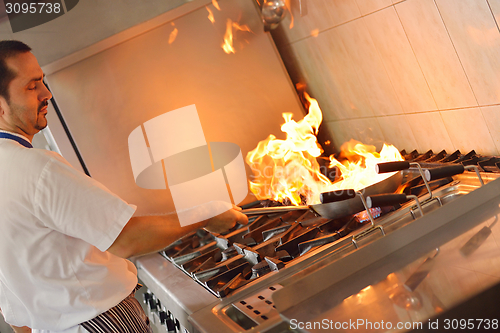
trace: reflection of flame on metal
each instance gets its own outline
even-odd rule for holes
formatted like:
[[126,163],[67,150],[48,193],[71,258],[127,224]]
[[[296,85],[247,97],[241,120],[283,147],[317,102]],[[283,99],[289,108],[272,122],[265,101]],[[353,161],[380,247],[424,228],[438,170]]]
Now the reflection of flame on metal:
[[371,289],[373,287],[370,285],[361,290],[361,292],[365,292]]
[[344,299],[343,302],[345,305],[350,307],[352,306],[356,306],[362,304],[368,304],[372,302],[376,299],[375,291],[373,287],[370,285],[361,290],[356,294],[354,294]]
[[290,201],[292,205],[311,204],[320,204],[319,194],[323,192],[346,189],[360,190],[393,175],[392,173],[378,175],[375,171],[375,163],[403,160],[398,150],[393,146],[384,145],[380,153],[375,152],[375,146],[369,146],[353,140],[342,146],[342,155],[345,159],[342,163],[330,155],[330,170],[338,169],[341,173],[341,178],[332,183],[329,178],[322,173],[317,159],[323,151],[317,140],[316,135],[322,120],[322,113],[316,100],[303,93],[309,104],[309,112],[302,120],[295,122],[290,113],[283,113],[285,122],[280,129],[287,134],[285,140],[278,139],[272,134],[265,140],[259,142],[256,148],[247,154],[246,161],[253,171],[253,178],[250,182],[250,189],[259,200],[270,199],[281,202]]
[[218,0],[212,0],[212,5],[213,3],[214,7],[220,11],[221,10],[219,5],[217,1]]
[[215,21],[215,19],[213,13],[209,7],[207,6],[206,8],[208,12],[209,13],[208,18],[212,23],[212,25]]
[[423,299],[420,293],[416,291],[412,292],[408,290],[402,286],[398,286],[395,290],[389,297],[395,305],[403,309],[417,311],[421,309],[423,305]]
[[233,33],[233,29],[236,30],[250,32],[252,31],[245,25],[239,25],[237,22],[233,22],[231,19],[227,19],[225,36],[224,37],[224,42],[222,45],[222,47],[225,53],[229,54],[231,53],[235,53],[235,50],[233,44],[234,35]]
[[[370,219],[368,214],[366,210],[356,214],[355,215],[359,221],[359,223],[363,223],[369,221]],[[382,209],[380,207],[377,207],[373,208],[369,208],[371,214],[374,219],[380,217],[382,213]]]
[[290,15],[290,22],[289,29],[292,29],[294,25],[294,18],[292,13],[290,0],[285,0],[285,5]]
[[172,21],[171,25],[174,26],[174,30],[170,33],[169,38],[169,39],[168,43],[171,44],[175,41],[176,38],[178,33],[178,29],[176,28],[174,23]]

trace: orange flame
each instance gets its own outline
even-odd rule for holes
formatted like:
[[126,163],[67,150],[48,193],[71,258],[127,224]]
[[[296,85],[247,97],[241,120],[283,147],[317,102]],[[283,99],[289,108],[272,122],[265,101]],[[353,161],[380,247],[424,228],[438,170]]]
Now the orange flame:
[[336,166],[342,174],[340,180],[333,183],[322,173],[317,159],[323,152],[317,141],[316,135],[322,120],[322,114],[317,101],[304,93],[305,97],[309,103],[309,112],[302,120],[295,122],[290,113],[282,113],[286,123],[281,126],[281,130],[286,133],[286,140],[279,140],[272,134],[266,139],[258,143],[257,147],[246,155],[246,161],[253,171],[253,177],[249,184],[251,190],[259,200],[270,199],[281,202],[286,200],[295,205],[320,203],[319,194],[323,192],[352,188],[358,190],[380,181],[392,175],[393,173],[379,175],[375,173],[374,164],[387,161],[403,160],[397,149],[393,146],[385,145],[380,153],[376,153],[374,146],[367,146],[353,140],[347,144],[343,145],[345,161],[341,163],[330,155],[330,167]]
[[208,12],[209,13],[208,18],[211,22],[212,24],[216,21],[215,20],[213,13],[209,7],[207,6],[206,8]]
[[234,22],[230,19],[227,19],[226,27],[226,31],[224,37],[224,43],[221,45],[225,53],[229,54],[231,53],[235,53],[235,50],[233,46],[233,27],[235,30],[251,32],[251,30],[245,25],[239,25],[238,23]]
[[375,170],[376,164],[385,162],[396,161],[402,161],[403,159],[397,148],[391,145],[384,144],[381,152],[377,154],[375,146],[365,145],[355,140],[351,140],[341,146],[342,154],[347,158],[347,162],[341,163],[332,156],[330,156],[330,163],[329,167],[339,167],[343,179],[331,185],[329,191],[343,189],[348,189],[352,188],[356,190],[360,190],[366,187],[383,180],[394,174],[394,173],[377,174]]
[[176,28],[174,23],[172,21],[171,25],[174,26],[174,30],[170,33],[168,43],[171,44],[174,42],[176,38],[178,33],[178,29]]
[[222,45],[222,47],[225,53],[229,54],[231,53],[235,53],[235,51],[233,45],[233,39],[232,24],[232,20],[228,18],[226,26],[226,32],[224,38],[224,42]]
[[218,0],[212,0],[212,5],[213,3],[214,7],[220,11],[221,10],[219,5],[217,1]]

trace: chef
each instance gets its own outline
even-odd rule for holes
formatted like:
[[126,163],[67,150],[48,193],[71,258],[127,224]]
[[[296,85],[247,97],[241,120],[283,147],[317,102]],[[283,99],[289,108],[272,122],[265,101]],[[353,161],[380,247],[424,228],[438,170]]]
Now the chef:
[[137,270],[127,258],[160,250],[187,232],[202,227],[218,232],[231,228],[237,223],[246,224],[249,219],[235,207],[214,218],[181,228],[175,215],[134,217],[135,206],[129,205],[98,182],[71,167],[64,158],[53,152],[32,148],[31,142],[34,135],[47,126],[46,118],[48,101],[52,96],[43,82],[44,75],[30,47],[19,41],[0,41],[0,308],[5,319],[17,332],[70,333],[105,332],[128,332],[133,333],[152,332],[149,322],[140,305],[133,296],[137,286]]

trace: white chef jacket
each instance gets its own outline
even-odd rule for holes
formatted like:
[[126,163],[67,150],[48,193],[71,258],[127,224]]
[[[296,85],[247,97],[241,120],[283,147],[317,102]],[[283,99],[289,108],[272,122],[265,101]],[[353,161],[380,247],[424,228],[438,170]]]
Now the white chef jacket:
[[56,153],[40,149],[29,149],[12,140],[0,138],[0,305],[6,322],[15,326],[23,326],[55,332],[83,332],[77,325],[94,317],[121,302],[135,288],[137,281],[136,268],[131,262],[106,252],[135,211],[135,207],[128,204],[112,193],[101,184],[71,167],[68,162]]

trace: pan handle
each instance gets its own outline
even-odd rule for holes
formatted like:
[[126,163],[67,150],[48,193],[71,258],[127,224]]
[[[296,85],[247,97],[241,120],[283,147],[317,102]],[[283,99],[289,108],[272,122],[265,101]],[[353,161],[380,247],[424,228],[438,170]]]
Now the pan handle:
[[273,214],[274,213],[285,213],[291,211],[303,210],[307,210],[310,208],[307,206],[277,206],[275,207],[274,207],[252,208],[240,210],[240,212],[247,215]]
[[464,166],[461,164],[454,164],[456,165],[451,165],[438,167],[434,168],[424,169],[424,172],[426,180],[429,181],[444,178],[463,173],[465,170]]
[[398,204],[404,203],[405,202],[409,199],[406,194],[380,194],[378,195],[371,195],[366,198],[366,200],[368,208],[380,207],[387,206],[392,206]]
[[403,203],[409,200],[413,199],[416,203],[422,217],[424,214],[421,205],[416,195],[394,194],[379,194],[377,195],[371,195],[366,198],[367,207],[370,208],[386,206],[391,206],[397,204]]
[[485,185],[481,175],[478,167],[474,165],[465,166],[461,164],[454,164],[456,165],[451,165],[433,168],[426,169],[424,170],[425,178],[427,181],[444,178],[463,173],[466,169],[470,169],[474,170],[476,174],[481,185]]
[[375,170],[377,174],[404,170],[410,168],[410,162],[406,161],[393,161],[395,162],[390,162],[380,163],[375,166]]
[[[358,195],[370,219],[372,227],[375,227],[374,219],[368,207],[365,199],[360,191],[356,191],[353,189],[344,189],[346,190],[341,190],[326,192],[320,194],[320,199],[323,204],[355,198]],[[381,226],[377,226],[381,231],[384,236],[386,234]]]
[[434,200],[438,200],[441,206],[442,204],[439,198],[433,198],[432,191],[424,174],[424,172],[419,163],[415,162],[401,161],[395,161],[391,162],[380,163],[375,166],[376,173],[384,173],[405,170],[403,169],[408,169],[412,165],[416,165],[423,180],[429,195],[428,201]]
[[320,196],[320,200],[322,204],[330,203],[334,202],[341,201],[356,197],[356,192],[352,189],[346,189],[342,190],[339,190],[321,193]]

